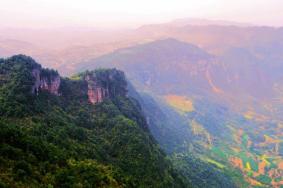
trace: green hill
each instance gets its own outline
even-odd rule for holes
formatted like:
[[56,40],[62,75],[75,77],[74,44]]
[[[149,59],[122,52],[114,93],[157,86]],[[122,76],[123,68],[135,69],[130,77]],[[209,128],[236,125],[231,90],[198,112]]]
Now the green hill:
[[0,59],[0,187],[189,187],[188,183],[176,172],[149,132],[147,124],[139,103],[127,95],[127,82],[123,72],[113,69],[103,69],[81,73],[71,78],[62,78],[56,71],[43,68],[32,59],[26,56],[19,55],[6,59]]

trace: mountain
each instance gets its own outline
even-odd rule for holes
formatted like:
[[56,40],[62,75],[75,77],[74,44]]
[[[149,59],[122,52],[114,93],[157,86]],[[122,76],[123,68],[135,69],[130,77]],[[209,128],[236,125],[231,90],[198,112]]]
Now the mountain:
[[237,22],[221,20],[212,20],[208,19],[192,18],[180,18],[182,19],[177,19],[165,24],[177,26],[179,27],[188,25],[201,26],[211,25],[228,26],[235,26],[242,27],[253,26],[250,24]]
[[8,57],[15,54],[26,54],[34,58],[46,67],[51,67],[56,69],[60,69],[60,73],[66,75],[72,75],[68,73],[73,70],[73,65],[87,59],[97,57],[106,53],[109,53],[116,49],[129,46],[131,44],[136,44],[137,41],[132,42],[131,40],[125,39],[124,35],[130,31],[126,30],[108,30],[95,28],[81,27],[67,27],[47,29],[16,28],[15,28],[0,28],[0,56],[4,57]]
[[[232,98],[236,93],[240,96],[235,99],[242,103],[246,96],[257,99],[264,98],[269,98],[274,94],[272,91],[272,81],[268,76],[269,72],[266,72],[268,66],[244,49],[238,48],[231,49],[222,56],[218,56],[212,55],[195,45],[179,41],[175,39],[164,39],[119,50],[101,57],[79,64],[76,70],[83,70],[96,67],[117,67],[127,72],[129,79],[138,85],[154,91],[161,95],[166,95],[173,94],[184,95],[191,94],[203,96],[211,96],[218,99],[220,95],[222,100]],[[263,84],[255,85],[259,80]]]
[[138,102],[128,95],[127,83],[124,73],[115,69],[100,69],[93,71],[87,71],[76,75],[70,78],[63,78],[56,71],[43,68],[31,58],[23,55],[18,55],[9,58],[0,60],[0,139],[0,183],[1,187],[190,187],[189,183],[175,170],[150,133],[148,125]]
[[[205,88],[209,88],[209,86],[205,80],[205,78],[201,79],[196,79],[193,77],[196,73],[192,71],[197,71],[213,60],[213,56],[210,55],[196,46],[175,40],[176,39],[166,39],[164,40],[160,40],[123,49],[118,50],[112,53],[84,63],[79,64],[77,68],[79,70],[83,70],[95,67],[118,67],[126,71],[130,79],[135,83],[141,83],[160,93],[170,92],[171,89],[178,84],[185,87],[178,87],[183,90],[186,90],[191,87],[187,84],[187,80],[198,82]],[[192,74],[187,74],[189,70]]]
[[258,49],[261,48],[268,50],[270,46],[282,44],[281,40],[283,36],[282,28],[271,27],[261,26],[237,26],[234,24],[229,25],[221,24],[205,24],[190,24],[190,22],[180,21],[185,24],[178,25],[173,22],[168,23],[152,25],[145,25],[137,29],[134,33],[135,36],[140,38],[147,39],[152,41],[167,38],[175,38],[182,41],[194,44],[216,55],[222,54],[223,53],[230,48],[236,47],[241,48],[247,48],[253,52],[262,53],[263,51],[259,52]]
[[0,56],[4,57],[8,57],[12,55],[16,52],[21,53],[34,54],[39,50],[37,46],[32,44],[32,43],[27,42],[19,40],[7,39],[1,39],[0,37]]
[[[21,30],[7,30],[4,34],[1,30],[1,41],[12,39],[48,47],[40,52],[33,55],[35,59],[40,61],[44,66],[56,68],[62,75],[71,75],[88,69],[117,67],[126,73],[129,80],[139,92],[134,92],[129,88],[129,94],[138,100],[143,110],[150,132],[157,141],[173,163],[174,167],[194,185],[200,187],[215,185],[215,187],[233,187],[226,184],[231,180],[239,187],[280,187],[283,183],[282,155],[283,107],[283,69],[282,65],[283,57],[283,28],[246,25],[234,23],[203,20],[192,20],[182,19],[162,24],[145,25],[137,29],[120,32],[116,31],[104,32],[77,30],[44,32],[40,31],[33,32]],[[14,53],[18,53],[24,46],[14,49]],[[0,53],[10,46],[2,45]],[[19,103],[16,107],[22,107]]]
[[[185,176],[190,177],[186,170],[198,162],[191,162],[196,159],[200,160],[201,164],[211,165],[225,176],[219,179],[223,180],[229,176],[238,187],[262,186],[260,187],[281,186],[282,182],[282,106],[280,99],[282,95],[280,84],[283,78],[279,61],[271,61],[254,54],[251,50],[243,47],[230,48],[220,55],[211,54],[195,45],[174,39],[168,38],[114,51],[114,52],[82,63],[77,66],[77,71],[102,67],[116,67],[124,71],[140,93],[145,93],[139,100],[143,107],[147,118],[151,124],[149,128],[155,138],[172,159],[176,168]],[[275,57],[279,58],[275,52],[269,55]]]
[[[283,32],[282,28],[259,26],[255,26],[232,22],[197,19],[185,19],[172,20],[171,22],[159,24],[145,25],[133,30],[113,30],[109,31],[92,28],[69,28],[39,29],[23,29],[1,28],[1,41],[5,41],[0,49],[0,56],[4,51],[9,51],[8,55],[22,53],[30,55],[47,67],[52,67],[57,69],[61,74],[69,76],[74,73],[76,64],[110,53],[118,49],[163,39],[172,38],[195,45],[216,56],[224,54],[232,48],[242,48],[249,51],[252,55],[257,57],[267,63],[276,61],[278,67],[282,59],[282,44]],[[24,51],[25,47],[17,48],[9,48],[10,43],[9,40],[20,41],[26,41],[34,46],[30,49]]]

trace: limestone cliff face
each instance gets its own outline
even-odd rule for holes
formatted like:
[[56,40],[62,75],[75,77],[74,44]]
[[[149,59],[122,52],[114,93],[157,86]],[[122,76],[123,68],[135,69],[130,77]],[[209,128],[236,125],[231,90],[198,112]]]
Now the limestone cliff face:
[[[105,98],[111,99],[120,96],[127,96],[127,82],[125,76],[123,72],[115,69],[102,69],[104,70],[87,71],[81,74],[81,79],[86,82],[86,90],[82,91],[84,93],[88,95],[88,101],[92,104],[103,102]],[[38,95],[42,91],[46,91],[54,95],[61,96],[67,93],[60,93],[59,89],[61,84],[65,83],[57,72],[53,70],[45,69],[40,66],[36,66],[30,71],[34,79],[34,83],[32,86],[32,94]]]
[[118,96],[126,96],[127,92],[127,83],[125,79],[124,73],[115,69],[109,69],[111,70],[104,71],[100,71],[88,72],[84,75],[84,79],[87,83],[87,87],[88,89],[87,93],[89,102],[93,104],[99,103],[103,101],[106,98],[112,98]]
[[[127,96],[127,83],[123,72],[115,69],[108,69],[106,70],[87,71],[81,75],[81,79],[86,82],[87,86],[87,90],[82,91],[87,94],[89,102],[93,104],[99,103],[105,101],[103,100],[107,98],[111,99],[120,96]],[[39,67],[35,67],[31,72],[34,79],[34,83],[32,87],[32,94],[38,95],[42,91],[46,91],[50,93],[55,95],[60,96],[61,94],[59,90],[62,81],[60,75],[56,72],[52,70],[46,69]]]
[[92,76],[88,75],[85,78],[86,82],[87,80],[88,90],[87,92],[89,101],[90,102],[93,104],[98,103],[103,101],[103,99],[109,96],[109,93],[108,88],[104,88],[101,86],[99,84],[95,77],[90,77]]
[[32,89],[32,93],[37,94],[40,92],[38,91],[47,91],[52,94],[57,95],[59,95],[59,88],[61,83],[61,79],[59,75],[56,73],[49,71],[48,71],[38,68],[32,70],[32,74],[35,79],[34,85],[33,85]]
[[42,78],[40,82],[40,89],[43,90],[50,92],[50,93],[55,95],[59,95],[59,89],[61,81],[60,76],[52,76],[49,81],[47,78]]

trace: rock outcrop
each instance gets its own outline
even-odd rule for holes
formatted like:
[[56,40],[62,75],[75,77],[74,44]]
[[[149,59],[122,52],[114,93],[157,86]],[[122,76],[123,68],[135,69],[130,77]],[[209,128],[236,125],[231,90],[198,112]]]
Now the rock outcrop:
[[32,74],[35,79],[35,80],[34,84],[32,88],[32,92],[33,94],[37,94],[41,91],[47,91],[50,93],[58,96],[59,95],[59,89],[61,81],[61,79],[58,73],[53,71],[48,70],[44,70],[40,68],[37,68],[32,70]]
[[[82,75],[82,79],[87,83],[87,91],[85,91],[87,94],[89,102],[93,104],[99,103],[104,101],[104,99],[108,98],[110,99],[119,96],[127,96],[127,83],[123,72],[115,69],[108,69],[106,70],[87,71]],[[61,82],[61,78],[59,74],[55,71],[47,69],[44,69],[40,67],[37,67],[32,70],[32,75],[35,81],[32,87],[32,93],[38,95],[42,91],[46,91],[57,96],[61,95],[59,91],[60,86]]]
[[88,89],[87,93],[89,102],[93,104],[99,103],[103,101],[106,98],[111,98],[119,96],[126,96],[127,94],[127,84],[124,73],[115,69],[111,69],[107,70],[100,70],[88,72],[87,71],[84,75],[84,79],[87,83],[87,87]]
[[[23,88],[27,87],[26,91],[27,91],[26,95],[38,95],[42,92],[47,92],[54,95],[59,96],[64,96],[68,95],[70,91],[66,91],[66,84],[73,81],[67,79],[61,78],[57,71],[50,69],[44,68],[30,57],[23,55],[17,55],[7,59],[0,59],[0,64],[3,67],[0,71],[0,86],[6,84],[12,80],[18,84],[23,86]],[[116,97],[122,96],[126,97],[127,93],[127,82],[125,76],[123,72],[116,69],[100,69],[93,71],[87,71],[78,75],[79,78],[79,82],[84,82],[83,87],[80,88],[82,96],[88,95],[88,101],[92,104],[103,102],[106,98],[110,99],[114,99]],[[17,70],[18,75],[23,75],[21,76],[16,76],[10,73]]]
[[90,102],[93,104],[95,104],[103,101],[103,99],[109,96],[109,93],[108,88],[104,88],[99,85],[95,77],[90,77],[92,76],[88,75],[85,78],[86,82],[87,80],[88,90],[87,92],[89,101]]

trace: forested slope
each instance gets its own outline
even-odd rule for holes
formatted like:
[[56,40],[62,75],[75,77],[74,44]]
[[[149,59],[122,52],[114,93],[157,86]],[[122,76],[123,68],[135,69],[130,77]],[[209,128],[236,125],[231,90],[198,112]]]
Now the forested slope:
[[32,59],[26,56],[19,55],[6,59],[0,59],[0,187],[189,187],[188,183],[176,172],[149,132],[147,122],[137,101],[127,96],[127,84],[123,72],[113,69],[107,69],[85,72],[70,78],[61,78],[56,71],[44,69]]

